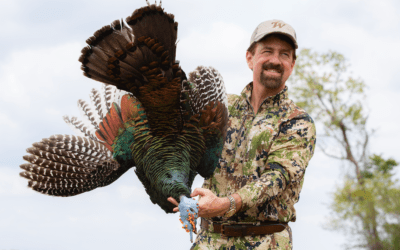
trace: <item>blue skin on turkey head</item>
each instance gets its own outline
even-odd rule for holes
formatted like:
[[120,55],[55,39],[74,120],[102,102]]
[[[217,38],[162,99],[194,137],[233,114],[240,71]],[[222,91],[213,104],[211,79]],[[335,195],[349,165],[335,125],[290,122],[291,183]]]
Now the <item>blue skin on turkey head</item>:
[[190,239],[193,244],[193,233],[194,231],[197,235],[196,225],[198,216],[198,210],[199,206],[197,201],[193,198],[188,198],[184,196],[181,196],[180,199],[179,207],[180,215],[180,220],[183,225],[183,228],[188,232],[190,232]]

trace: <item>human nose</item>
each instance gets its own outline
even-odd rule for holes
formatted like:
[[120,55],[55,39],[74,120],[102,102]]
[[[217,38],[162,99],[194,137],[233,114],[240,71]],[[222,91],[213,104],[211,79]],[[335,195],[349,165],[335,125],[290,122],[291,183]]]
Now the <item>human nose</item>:
[[280,64],[281,62],[279,57],[279,53],[272,53],[269,59],[270,63],[276,64]]

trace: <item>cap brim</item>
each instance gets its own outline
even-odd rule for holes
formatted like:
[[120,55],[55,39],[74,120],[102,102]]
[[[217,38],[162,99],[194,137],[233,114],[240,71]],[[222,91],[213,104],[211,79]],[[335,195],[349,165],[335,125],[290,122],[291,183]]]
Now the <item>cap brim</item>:
[[264,33],[259,34],[255,37],[254,42],[258,42],[259,41],[266,36],[272,34],[276,34],[276,33],[280,34],[285,35],[290,38],[293,42],[295,46],[295,49],[298,49],[298,45],[296,41],[293,36],[288,33],[283,32],[279,31],[275,31],[266,33],[262,34]]

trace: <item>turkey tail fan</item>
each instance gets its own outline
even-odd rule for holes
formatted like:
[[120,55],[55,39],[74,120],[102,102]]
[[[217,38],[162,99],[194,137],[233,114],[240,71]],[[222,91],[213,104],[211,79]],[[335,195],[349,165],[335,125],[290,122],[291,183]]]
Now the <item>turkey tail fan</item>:
[[98,128],[99,120],[96,113],[93,113],[92,108],[90,105],[90,104],[83,100],[79,99],[78,102],[78,107],[81,111],[81,116],[86,118],[93,128]]
[[195,70],[189,73],[189,82],[193,85],[190,89],[189,94],[190,103],[194,113],[199,113],[206,105],[212,101],[218,101],[223,103],[228,108],[226,91],[224,83],[221,75],[215,68],[211,67],[198,66]]
[[63,116],[64,121],[65,121],[74,132],[79,135],[84,136],[96,141],[97,140],[95,134],[95,133],[92,128],[91,124],[85,123],[84,121],[78,120],[78,118],[77,117],[73,117]]
[[108,112],[104,117],[95,133],[97,137],[105,147],[113,153],[116,160],[121,163],[127,161],[133,163],[133,158],[130,147],[134,142],[134,134],[137,132],[144,134],[146,134],[149,126],[145,110],[139,100],[130,94],[126,94],[122,96],[116,96],[115,100],[119,103],[113,102]]
[[80,60],[85,76],[115,86],[119,89],[127,91],[131,93],[140,100],[146,110],[150,126],[154,135],[163,136],[169,134],[177,134],[181,129],[182,123],[179,102],[182,80],[186,79],[185,74],[175,60],[177,32],[177,24],[174,20],[174,16],[167,13],[158,5],[151,5],[135,10],[132,15],[126,18],[126,25],[123,21],[117,20],[95,32],[93,36],[87,40],[88,46],[83,48]]
[[[128,92],[117,89],[115,86],[103,84],[101,89],[104,97],[104,104],[106,107],[106,113],[110,111],[112,107],[113,103],[121,103],[121,99],[123,95],[128,94],[126,93]],[[106,115],[105,113],[104,116]]]
[[227,109],[228,105],[226,91],[222,76],[217,70],[211,67],[198,66],[194,71],[190,72],[188,81],[183,81],[182,85],[181,102],[181,109],[187,120],[192,116],[200,118],[199,123],[201,127],[215,126],[219,129],[225,139],[228,119],[228,111]]
[[[225,140],[228,123],[228,109],[226,92],[223,80],[218,71],[211,67],[206,67],[200,66],[194,71],[189,74],[189,81],[184,81],[182,85],[181,104],[182,111],[184,115],[184,119],[194,122],[203,130],[202,134],[205,142],[205,150],[200,162],[197,166],[196,171],[202,176],[206,178],[212,174],[219,160],[220,156]],[[192,144],[198,144],[194,140]]]
[[98,141],[98,139],[96,136],[96,131],[100,129],[100,124],[106,116],[110,111],[112,107],[112,103],[115,102],[120,103],[122,96],[127,93],[118,89],[111,85],[107,85],[103,84],[101,90],[92,89],[90,96],[91,101],[91,105],[83,100],[78,100],[78,107],[81,112],[81,121],[76,117],[72,117],[64,116],[63,119],[78,135],[85,136],[93,140]]
[[92,190],[96,188],[108,185],[115,181],[130,168],[122,166],[112,159],[111,152],[105,148],[102,144],[96,141],[78,136],[59,135],[55,135],[45,139],[38,143],[34,143],[33,147],[26,149],[29,154],[23,157],[29,163],[20,165],[23,170],[19,175],[29,180],[28,186],[34,190],[42,193],[54,196],[71,196]]
[[[133,36],[130,28],[125,25],[123,21],[119,20],[115,20],[111,25],[106,25],[94,33],[94,35],[86,40],[87,46],[82,49],[82,54],[79,59],[82,64],[81,68],[84,72],[84,75],[98,81],[116,86],[121,89],[129,91],[127,88],[127,83],[138,84],[146,80],[137,69],[136,65],[131,65],[126,62],[135,61],[135,57],[139,59],[143,57],[139,50],[135,53],[137,47],[132,47],[133,41]],[[136,78],[139,82],[135,80]]]
[[175,58],[176,49],[177,31],[178,23],[174,21],[174,15],[166,13],[161,7],[161,5],[148,5],[150,6],[143,7],[134,11],[132,15],[125,19],[126,21],[131,28],[135,39],[134,44],[142,44],[141,40],[145,38],[144,42],[147,46],[149,48],[157,54],[161,55],[165,54],[163,62],[164,69],[167,69],[171,62],[174,62]]
[[107,112],[107,108],[105,104],[106,103],[102,101],[102,97],[101,92],[93,88],[90,95],[90,99],[92,104],[97,112],[97,124],[99,124],[101,120],[102,121],[104,117]]
[[96,136],[100,139],[109,150],[113,152],[114,151],[112,147],[114,143],[115,138],[117,137],[119,133],[118,133],[120,128],[124,128],[123,120],[122,119],[120,107],[115,103],[113,103],[113,106],[104,118],[102,122],[100,124],[99,128],[96,132]]
[[[82,49],[82,54],[79,60],[82,64],[82,68],[84,75],[107,84],[111,84],[123,90],[128,91],[137,96],[139,88],[150,83],[149,89],[161,87],[175,76],[173,73],[180,71],[179,65],[175,66],[175,58],[177,31],[177,24],[174,20],[174,16],[163,11],[162,6],[151,5],[135,10],[132,15],[126,18],[127,25],[121,20],[116,20],[110,25],[105,26],[95,32],[93,36],[86,40],[88,46]],[[182,75],[182,71],[177,74]]]

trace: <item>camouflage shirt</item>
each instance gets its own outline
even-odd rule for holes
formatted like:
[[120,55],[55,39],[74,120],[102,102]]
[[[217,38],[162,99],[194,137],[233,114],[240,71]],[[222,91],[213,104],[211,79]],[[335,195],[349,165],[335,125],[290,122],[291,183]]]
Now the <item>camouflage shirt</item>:
[[[275,96],[267,97],[262,103],[257,114],[254,114],[250,101],[252,90],[252,82],[245,87],[240,96],[234,95],[228,95],[229,111],[229,126],[226,140],[220,161],[211,177],[205,180],[203,187],[212,190],[218,197],[224,197],[235,193],[239,194],[242,200],[242,209],[228,220],[244,222],[267,221],[276,221],[287,222],[296,220],[296,213],[294,205],[298,200],[304,179],[305,170],[314,152],[316,137],[315,125],[311,117],[288,98],[287,87]],[[214,217],[215,222],[224,219],[221,217]]]

